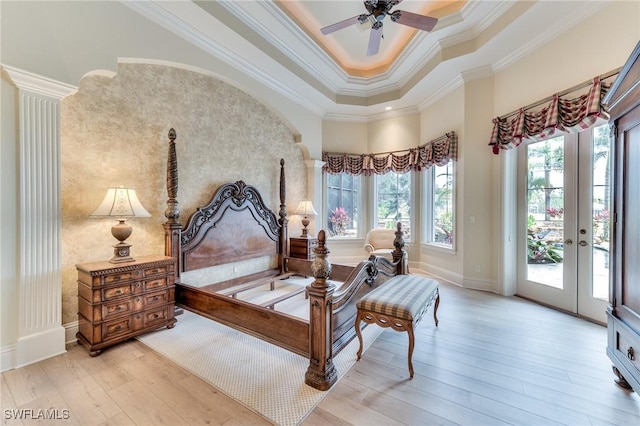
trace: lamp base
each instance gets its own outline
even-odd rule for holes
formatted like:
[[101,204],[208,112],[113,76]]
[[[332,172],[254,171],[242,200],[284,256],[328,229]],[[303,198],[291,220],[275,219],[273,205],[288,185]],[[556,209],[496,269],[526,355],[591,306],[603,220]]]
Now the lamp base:
[[307,228],[310,223],[310,220],[305,216],[302,220],[301,222],[303,226],[301,237],[306,238],[308,237],[308,228]]
[[113,263],[118,263],[131,262],[135,260],[130,255],[130,247],[132,246],[125,241],[132,233],[132,227],[126,223],[126,218],[118,218],[118,223],[111,228],[112,235],[120,242],[114,246],[114,257],[108,262]]
[[131,245],[123,241],[122,241],[114,246],[114,257],[109,260],[110,263],[119,263],[132,262],[136,260],[130,256],[130,249]]

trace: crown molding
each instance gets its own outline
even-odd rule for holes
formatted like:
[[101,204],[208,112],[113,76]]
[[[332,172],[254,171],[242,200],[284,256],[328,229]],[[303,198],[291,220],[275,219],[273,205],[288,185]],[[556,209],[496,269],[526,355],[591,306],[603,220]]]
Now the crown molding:
[[20,69],[5,65],[0,65],[11,80],[19,89],[28,91],[36,94],[58,99],[61,99],[74,93],[77,91],[77,87]]

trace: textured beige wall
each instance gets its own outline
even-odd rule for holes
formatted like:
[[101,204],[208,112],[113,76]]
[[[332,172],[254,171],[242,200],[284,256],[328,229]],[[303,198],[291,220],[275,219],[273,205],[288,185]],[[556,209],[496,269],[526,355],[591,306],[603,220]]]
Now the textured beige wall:
[[[147,218],[130,219],[134,234],[129,238],[133,257],[164,252],[163,227],[166,204],[166,163],[169,128],[176,129],[179,178],[178,200],[183,225],[196,207],[207,204],[216,188],[225,183],[241,180],[258,188],[268,206],[277,213],[279,206],[279,160],[284,157],[286,164],[288,212],[294,211],[298,202],[306,197],[306,169],[300,149],[295,146],[293,136],[288,127],[264,105],[242,91],[210,76],[183,69],[159,65],[135,64],[120,64],[116,75],[112,77],[95,74],[83,77],[77,94],[64,99],[62,105],[62,231],[63,325],[75,321],[77,309],[75,263],[109,259],[113,254],[112,246],[117,241],[111,236],[110,228],[115,221],[88,217],[101,201],[108,187],[121,185],[136,189],[139,199],[152,216]],[[291,218],[290,235],[299,232],[299,221],[295,216]]]

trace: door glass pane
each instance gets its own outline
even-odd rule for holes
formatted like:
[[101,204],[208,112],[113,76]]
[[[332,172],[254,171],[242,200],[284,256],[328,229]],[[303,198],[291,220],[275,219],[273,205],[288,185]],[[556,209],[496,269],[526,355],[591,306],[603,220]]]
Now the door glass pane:
[[527,279],[536,282],[558,288],[563,288],[564,195],[564,136],[529,144],[527,148],[527,201],[528,209],[527,232]]
[[610,190],[611,174],[610,142],[608,124],[593,129],[593,152],[592,163],[593,175],[592,180],[593,184],[592,193],[592,224],[593,234],[592,249],[593,281],[592,296],[598,298],[607,300],[609,287],[609,265],[610,213],[611,194]]

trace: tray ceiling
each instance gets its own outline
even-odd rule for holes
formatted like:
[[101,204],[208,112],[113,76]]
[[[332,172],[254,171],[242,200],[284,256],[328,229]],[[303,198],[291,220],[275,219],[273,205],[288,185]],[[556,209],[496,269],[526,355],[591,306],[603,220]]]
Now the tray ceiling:
[[243,0],[227,1],[128,2],[129,7],[174,31],[280,93],[327,118],[354,119],[371,119],[391,106],[395,111],[416,111],[448,93],[467,80],[489,75],[509,65],[588,17],[608,3],[604,1],[489,1],[482,0],[426,1],[404,0],[393,8],[438,18],[438,22],[431,32],[420,31],[385,19],[380,51],[376,56],[366,56],[369,30],[355,25],[324,36],[320,28],[365,12],[364,2],[351,0],[333,1],[303,0]]

